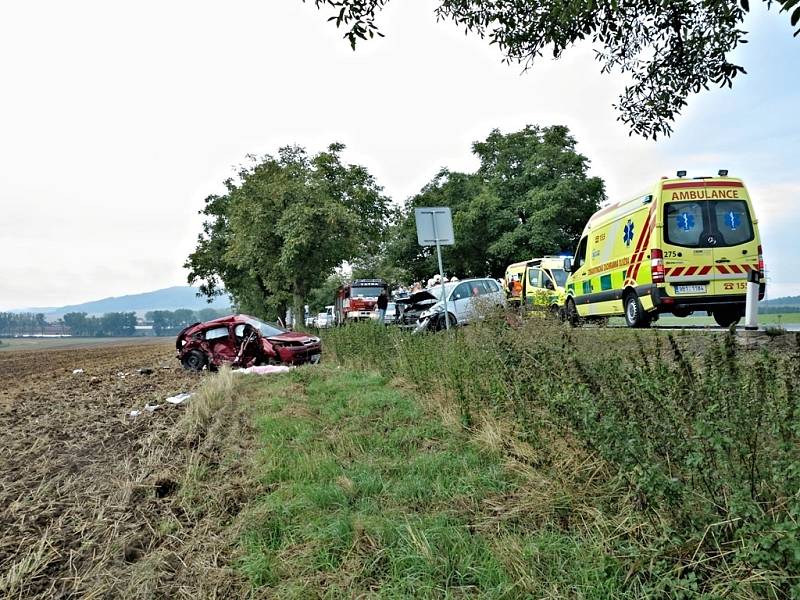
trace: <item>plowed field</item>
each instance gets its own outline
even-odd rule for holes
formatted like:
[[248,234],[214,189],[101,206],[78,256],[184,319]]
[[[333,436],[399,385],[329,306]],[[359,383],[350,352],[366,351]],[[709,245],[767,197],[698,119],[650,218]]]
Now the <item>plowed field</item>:
[[[164,523],[186,524],[190,520],[170,501],[177,484],[163,473],[174,473],[165,441],[186,407],[164,404],[165,397],[196,389],[206,375],[184,372],[175,358],[171,340],[158,342],[70,349],[10,350],[0,353],[0,597],[90,597],[149,596],[157,589],[145,589],[134,580],[132,566],[154,549],[154,541],[168,538]],[[178,556],[160,555],[159,578],[180,578],[181,565]],[[142,409],[146,403],[163,405],[153,413]],[[167,593],[163,588],[157,595],[174,595],[178,587]],[[143,411],[138,417],[129,416],[132,409]]]

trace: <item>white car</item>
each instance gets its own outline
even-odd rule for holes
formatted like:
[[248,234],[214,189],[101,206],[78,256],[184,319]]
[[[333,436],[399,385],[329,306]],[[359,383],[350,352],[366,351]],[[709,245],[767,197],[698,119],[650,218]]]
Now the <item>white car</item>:
[[319,313],[316,318],[316,326],[319,328],[325,328],[335,326],[334,305],[330,305],[325,307],[327,311]]
[[444,314],[444,302],[442,298],[442,291],[446,296],[449,319],[450,325],[462,325],[479,318],[483,310],[500,307],[504,307],[506,303],[505,294],[496,280],[491,278],[474,278],[443,284],[425,290],[438,300],[435,304],[420,314],[417,329],[422,330],[429,328],[437,330],[445,327]]
[[[397,308],[397,304],[394,302],[388,302],[386,312],[384,318],[384,324],[393,324],[396,320],[398,312]],[[370,319],[377,321],[379,317],[379,313],[377,307],[372,313]]]

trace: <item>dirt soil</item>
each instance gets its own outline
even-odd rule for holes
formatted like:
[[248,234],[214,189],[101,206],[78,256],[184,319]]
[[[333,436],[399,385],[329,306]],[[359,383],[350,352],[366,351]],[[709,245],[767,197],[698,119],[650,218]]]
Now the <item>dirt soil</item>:
[[[185,457],[167,442],[187,405],[170,405],[163,402],[169,396],[197,389],[207,374],[185,372],[176,359],[173,343],[169,341],[59,350],[5,351],[0,356],[0,597],[82,598],[93,597],[170,597],[195,595],[197,586],[186,582],[186,561],[179,552],[163,552],[163,548],[179,548],[199,520],[185,512],[175,498]],[[155,556],[158,562],[144,569],[136,564]],[[143,410],[146,403],[163,405],[153,413]],[[138,417],[130,417],[130,410],[143,411]],[[81,367],[84,373],[72,374]]]

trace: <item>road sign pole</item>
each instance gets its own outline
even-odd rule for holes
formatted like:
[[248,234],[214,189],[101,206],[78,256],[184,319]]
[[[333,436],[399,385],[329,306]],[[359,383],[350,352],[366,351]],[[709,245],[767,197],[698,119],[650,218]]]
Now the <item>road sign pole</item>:
[[[442,302],[445,314],[445,327],[450,330],[449,314],[441,252],[441,245],[454,245],[454,236],[451,211],[449,207],[418,207],[414,209],[417,228],[417,238],[420,246],[428,246],[435,245],[436,248],[442,294],[440,301]],[[430,215],[431,219],[429,229],[426,215]]]
[[449,317],[444,276],[439,238],[436,222],[435,212],[431,210],[431,216],[436,247],[439,271],[441,283],[441,296],[443,301],[445,317],[445,325],[447,330],[449,330]]

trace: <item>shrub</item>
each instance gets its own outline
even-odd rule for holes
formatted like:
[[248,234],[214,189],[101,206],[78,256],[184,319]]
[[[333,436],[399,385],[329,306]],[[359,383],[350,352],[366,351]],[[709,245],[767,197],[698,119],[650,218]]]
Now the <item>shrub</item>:
[[658,525],[661,535],[631,559],[631,584],[655,595],[723,594],[744,587],[775,598],[800,594],[796,581],[800,568],[800,391],[800,333],[793,351],[739,350],[731,333],[723,336],[605,329],[573,330],[541,317],[509,325],[509,319],[490,319],[478,325],[444,334],[413,335],[368,324],[344,327],[326,332],[324,341],[340,362],[404,378],[420,391],[447,395],[459,406],[463,426],[470,428],[475,411],[489,409],[513,416],[525,441],[536,444],[543,422],[555,422],[566,433],[578,435],[583,444],[609,461],[637,499],[640,511]]

